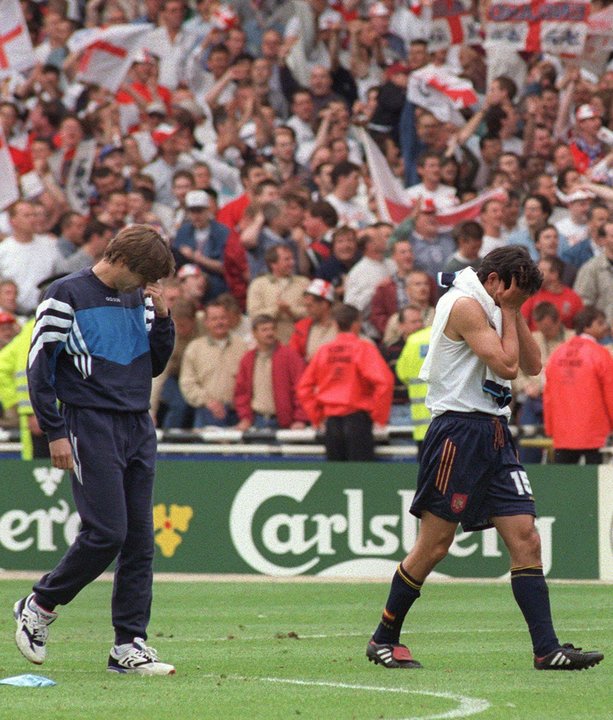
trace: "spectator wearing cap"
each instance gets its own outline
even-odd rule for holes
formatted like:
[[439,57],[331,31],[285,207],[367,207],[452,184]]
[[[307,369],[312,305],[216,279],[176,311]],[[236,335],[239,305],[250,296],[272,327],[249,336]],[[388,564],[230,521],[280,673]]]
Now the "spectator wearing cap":
[[304,294],[304,299],[307,315],[308,316],[295,322],[294,331],[288,344],[308,363],[320,346],[333,340],[336,336],[338,331],[332,316],[332,306],[335,300],[334,287],[327,281],[320,279],[316,279],[311,281]]
[[533,331],[537,329],[533,314],[538,304],[542,302],[549,302],[556,308],[565,327],[572,328],[575,316],[583,309],[584,304],[580,296],[572,289],[564,285],[561,279],[564,265],[561,259],[557,257],[548,257],[539,261],[538,266],[543,276],[543,281],[541,289],[533,295],[522,305],[521,310],[530,330]]
[[587,217],[591,202],[594,197],[592,194],[581,190],[575,190],[566,197],[566,200],[569,212],[567,217],[559,221],[553,223],[561,236],[565,237],[567,242],[567,246],[573,246],[587,238],[589,231]]
[[236,379],[234,401],[239,420],[237,428],[244,431],[252,427],[259,429],[298,429],[306,427],[307,416],[298,399],[297,386],[306,364],[301,356],[292,348],[280,343],[276,331],[277,323],[271,315],[261,314],[253,318],[252,327],[256,346],[245,354],[241,360]]
[[287,246],[277,245],[268,249],[265,254],[265,261],[269,271],[266,275],[255,278],[249,285],[247,297],[247,313],[253,320],[256,316],[264,314],[272,317],[277,324],[277,337],[283,345],[288,343],[294,331],[294,323],[306,315],[306,309],[304,301],[304,292],[310,283],[308,278],[294,274],[295,262],[293,253]]
[[206,293],[207,277],[198,265],[192,263],[188,263],[181,266],[177,271],[177,277],[181,284],[181,297],[191,302],[196,306],[197,310],[203,309],[204,299]]
[[564,261],[570,264],[578,270],[582,265],[595,256],[601,254],[604,241],[604,226],[610,215],[607,206],[600,202],[596,201],[591,204],[587,214],[588,234],[586,238],[572,247],[560,252],[560,255]]
[[430,151],[426,151],[420,155],[417,161],[417,172],[421,180],[421,182],[408,188],[406,192],[408,198],[414,201],[420,198],[432,200],[437,209],[440,210],[454,205],[458,203],[455,188],[441,183],[441,164],[440,157],[436,152]]
[[208,276],[207,299],[213,299],[228,289],[224,277],[224,257],[226,244],[229,234],[228,228],[211,218],[209,210],[210,201],[208,193],[201,190],[192,190],[185,195],[185,203],[187,219],[180,227],[173,243],[178,265],[187,261],[198,265]]
[[569,147],[573,157],[574,165],[577,171],[582,174],[604,157],[605,147],[597,136],[602,125],[601,113],[596,106],[589,104],[582,104],[576,110],[575,117],[574,138]]
[[602,252],[584,264],[579,270],[574,287],[586,305],[592,306],[604,313],[609,324],[613,323],[613,222],[610,218],[604,225],[604,236]]
[[359,337],[361,324],[360,313],[354,306],[339,303],[334,310],[334,317],[339,331],[335,340],[320,347],[302,375],[297,390],[298,396],[314,427],[320,427],[325,424],[325,443],[327,461],[374,461],[373,423],[381,427],[387,423],[390,413],[394,381],[393,376],[380,353],[372,343]]
[[194,418],[194,427],[199,428],[210,426],[228,427],[236,424],[238,420],[234,408],[234,393],[237,373],[241,359],[247,350],[247,346],[239,337],[231,335],[226,308],[216,300],[212,300],[206,305],[205,316],[205,324],[206,336],[192,340],[187,346],[182,359],[179,380],[180,390],[187,402],[195,409]]

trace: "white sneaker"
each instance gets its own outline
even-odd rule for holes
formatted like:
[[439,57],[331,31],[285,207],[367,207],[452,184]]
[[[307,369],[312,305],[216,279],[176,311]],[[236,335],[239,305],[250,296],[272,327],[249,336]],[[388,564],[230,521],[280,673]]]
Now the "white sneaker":
[[57,617],[57,613],[53,612],[42,613],[34,603],[34,594],[29,595],[14,604],[14,615],[17,625],[15,637],[17,647],[25,658],[31,662],[39,665],[43,663],[46,657],[46,644],[48,636],[48,627]]
[[169,664],[159,662],[157,658],[157,651],[153,648],[146,646],[144,640],[140,638],[134,638],[133,643],[125,648],[122,652],[118,652],[116,647],[112,647],[109,657],[107,669],[112,672],[125,673],[131,673],[143,675],[172,675],[176,673],[175,667]]

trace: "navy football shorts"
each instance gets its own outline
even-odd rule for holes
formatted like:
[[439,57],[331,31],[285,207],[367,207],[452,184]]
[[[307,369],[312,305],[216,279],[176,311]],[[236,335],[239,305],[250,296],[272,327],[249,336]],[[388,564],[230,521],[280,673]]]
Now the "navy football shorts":
[[536,515],[532,491],[525,470],[518,460],[518,455],[505,418],[478,412],[471,413],[447,412],[433,420],[424,438],[417,490],[410,511],[419,518],[425,509],[441,519],[461,524],[465,531],[482,530],[493,526],[492,518],[497,516]]

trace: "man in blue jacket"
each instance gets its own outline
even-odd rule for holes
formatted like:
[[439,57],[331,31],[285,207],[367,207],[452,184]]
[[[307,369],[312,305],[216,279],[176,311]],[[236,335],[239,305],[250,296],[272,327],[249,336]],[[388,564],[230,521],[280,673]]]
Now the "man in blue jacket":
[[115,643],[108,658],[109,671],[155,675],[175,674],[174,666],[159,662],[155,651],[145,645],[152,598],[153,525],[152,501],[157,439],[149,411],[152,376],[162,373],[174,346],[174,327],[158,280],[171,274],[175,265],[168,245],[152,227],[132,224],[119,232],[97,264],[52,282],[37,312],[28,361],[28,382],[32,405],[40,427],[48,437],[52,466],[72,472],[72,491],[82,524],[78,535],[58,565],[35,584],[31,594],[15,603],[16,642],[20,651],[31,663],[40,664],[45,661],[48,627],[57,617],[56,606],[67,604],[116,559],[112,609]]
[[223,292],[227,292],[228,288],[224,278],[224,257],[226,244],[230,231],[227,227],[211,218],[209,208],[209,195],[203,190],[194,190],[186,194],[186,208],[188,220],[180,226],[173,244],[173,248],[178,267],[188,262],[197,264],[207,276],[207,284],[206,301],[214,299]]

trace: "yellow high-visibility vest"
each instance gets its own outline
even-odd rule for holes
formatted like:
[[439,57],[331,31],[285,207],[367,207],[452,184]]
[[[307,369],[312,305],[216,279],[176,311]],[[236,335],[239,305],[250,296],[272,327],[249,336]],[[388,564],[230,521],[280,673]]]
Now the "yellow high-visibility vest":
[[409,336],[396,364],[396,373],[401,382],[407,386],[411,409],[411,417],[413,428],[413,438],[417,441],[423,440],[432,417],[425,404],[428,385],[418,377],[429,347],[432,328],[428,326]]

